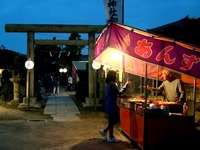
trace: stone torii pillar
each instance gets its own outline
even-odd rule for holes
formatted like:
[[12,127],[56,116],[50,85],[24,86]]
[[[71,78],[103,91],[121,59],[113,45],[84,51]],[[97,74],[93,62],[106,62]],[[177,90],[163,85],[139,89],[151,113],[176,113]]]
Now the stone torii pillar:
[[86,103],[83,105],[87,106],[89,105],[90,107],[90,105],[94,106],[96,102],[94,101],[96,101],[95,97],[96,93],[95,95],[96,91],[95,92],[96,88],[96,84],[97,80],[96,71],[92,68],[92,64],[94,57],[94,48],[95,38],[95,34],[93,33],[89,33],[89,59],[88,64],[89,76],[88,80],[89,78],[88,83],[89,81],[89,87],[93,90],[89,90],[89,98],[86,98]]
[[[33,107],[35,106],[37,101],[35,96],[34,95],[34,82],[35,84],[34,77],[34,68],[30,70],[30,83],[28,83],[29,79],[28,80],[29,76],[29,72],[27,69],[26,82],[26,87],[30,86],[30,89],[26,90],[26,97],[23,102],[23,103],[28,104],[28,92],[30,92],[30,106]],[[34,39],[35,41],[34,34],[36,33],[32,32],[27,32],[27,61],[30,57],[33,62],[34,62]],[[29,84],[31,85],[28,85]]]

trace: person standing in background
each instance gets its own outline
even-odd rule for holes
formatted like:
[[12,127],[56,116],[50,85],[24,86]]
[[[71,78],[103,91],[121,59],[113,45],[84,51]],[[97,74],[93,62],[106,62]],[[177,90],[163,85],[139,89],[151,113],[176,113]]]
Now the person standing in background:
[[71,76],[69,74],[68,81],[68,90],[71,91],[72,90],[73,80]]
[[57,74],[53,74],[53,95],[55,95],[55,94],[59,95],[60,83],[60,79],[58,75]]
[[[106,82],[106,93],[105,102],[106,100],[105,109],[106,113],[108,116],[108,124],[106,128],[100,130],[99,133],[104,137],[107,142],[114,143],[120,142],[121,140],[116,138],[114,135],[114,125],[120,122],[120,118],[118,102],[117,99],[119,98],[117,97],[123,94],[127,88],[128,85],[132,83],[129,80],[129,78],[121,90],[119,90],[117,83],[117,72],[113,70],[110,70],[107,75]],[[107,136],[107,132],[109,132],[109,136]]]

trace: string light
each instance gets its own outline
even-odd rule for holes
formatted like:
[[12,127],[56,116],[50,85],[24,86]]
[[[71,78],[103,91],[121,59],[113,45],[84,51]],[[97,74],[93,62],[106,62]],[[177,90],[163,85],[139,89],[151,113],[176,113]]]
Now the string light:
[[71,55],[70,54],[70,52],[68,52],[67,56]]
[[60,51],[58,58],[60,58],[62,53],[62,51]]
[[50,52],[49,51],[50,57],[52,57],[52,53]]

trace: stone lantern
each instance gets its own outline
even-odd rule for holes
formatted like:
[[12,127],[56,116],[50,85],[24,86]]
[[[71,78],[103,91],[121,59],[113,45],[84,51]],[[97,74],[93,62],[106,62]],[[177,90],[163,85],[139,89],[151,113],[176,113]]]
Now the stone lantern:
[[20,101],[20,82],[19,71],[17,70],[13,70],[12,73],[12,78],[10,79],[13,83],[13,101],[12,99],[11,104],[18,104]]

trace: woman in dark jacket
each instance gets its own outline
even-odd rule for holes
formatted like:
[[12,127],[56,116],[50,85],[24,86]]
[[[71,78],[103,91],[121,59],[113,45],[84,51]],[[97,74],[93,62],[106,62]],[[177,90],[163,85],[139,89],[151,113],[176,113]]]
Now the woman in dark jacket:
[[[127,81],[121,90],[119,90],[116,80],[117,80],[117,72],[113,70],[110,70],[107,75],[106,82],[106,93],[105,97],[106,101],[105,106],[105,110],[108,116],[108,124],[106,128],[99,131],[102,136],[109,142],[113,143],[120,142],[120,139],[115,138],[113,134],[114,125],[118,123],[120,121],[119,108],[117,100],[117,97],[123,94],[123,93],[126,89],[128,84],[132,83],[131,82],[127,80]],[[107,138],[107,132],[109,132],[109,136]]]

